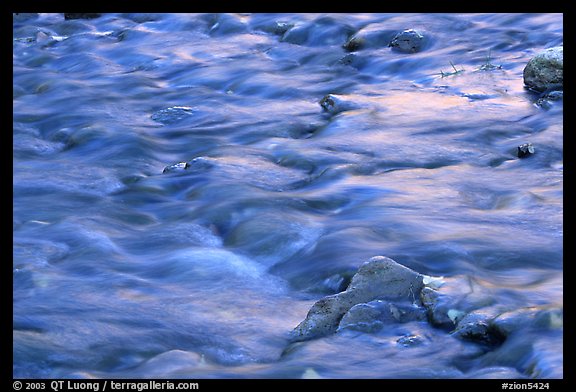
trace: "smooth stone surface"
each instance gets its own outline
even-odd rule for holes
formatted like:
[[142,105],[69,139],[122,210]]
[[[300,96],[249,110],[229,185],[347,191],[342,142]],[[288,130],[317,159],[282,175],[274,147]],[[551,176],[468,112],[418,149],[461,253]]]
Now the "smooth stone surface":
[[558,47],[548,48],[531,59],[527,64],[523,72],[524,83],[529,88],[539,92],[543,92],[549,89],[563,89],[563,46]]
[[361,303],[353,306],[343,317],[338,326],[338,331],[346,329],[356,330],[366,332],[376,332],[381,329],[384,325],[394,323],[404,323],[412,321],[421,321],[426,320],[425,309],[417,305],[402,303],[396,303],[380,300],[376,300],[366,303]]
[[377,255],[361,265],[347,289],[343,292],[322,298],[313,305],[305,318],[292,332],[292,341],[299,341],[311,339],[327,335],[335,332],[342,318],[354,305],[371,301],[375,299],[387,299],[416,301],[423,286],[423,276],[389,258]]

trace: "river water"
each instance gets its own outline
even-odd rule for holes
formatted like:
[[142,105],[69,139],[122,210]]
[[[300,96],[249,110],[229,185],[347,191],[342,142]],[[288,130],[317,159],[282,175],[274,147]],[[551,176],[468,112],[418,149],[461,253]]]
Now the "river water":
[[[513,309],[529,306],[563,307],[563,102],[537,105],[538,95],[523,88],[522,72],[528,60],[541,50],[563,43],[563,14],[105,14],[95,19],[64,20],[63,14],[15,15],[13,27],[13,373],[14,377],[73,378],[143,377],[238,378],[398,378],[563,377],[562,327],[523,337],[504,350],[489,351],[473,342],[462,341],[424,322],[407,323],[375,333],[339,334],[307,342],[286,352],[288,335],[318,298],[341,290],[334,277],[352,273],[371,256],[384,255],[425,275],[467,276],[494,293],[494,300]],[[410,28],[422,30],[427,42],[419,53],[404,53],[386,46],[397,32]],[[318,102],[327,94],[338,94],[358,107],[335,115],[324,111]],[[366,46],[351,53],[341,46],[357,31],[371,37]],[[425,337],[425,344],[409,348],[397,343],[399,338],[416,334]],[[532,142],[536,154],[519,160],[517,145]],[[162,171],[178,162],[189,162],[187,170]]]

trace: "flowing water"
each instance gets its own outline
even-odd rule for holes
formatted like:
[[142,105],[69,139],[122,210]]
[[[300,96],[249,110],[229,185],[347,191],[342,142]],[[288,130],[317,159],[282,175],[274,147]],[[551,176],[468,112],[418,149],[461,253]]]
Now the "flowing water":
[[[563,307],[563,102],[537,105],[538,95],[523,88],[522,71],[529,59],[541,50],[563,43],[563,14],[105,14],[93,20],[64,20],[63,14],[15,15],[13,27],[13,373],[14,377],[74,378],[83,377],[297,378],[310,376],[332,378],[412,378],[563,377],[562,327],[507,341],[508,349],[494,351],[456,338],[424,322],[411,322],[370,334],[338,334],[307,342],[286,351],[288,335],[317,299],[340,290],[333,277],[353,273],[367,258],[383,254],[425,275],[469,277],[493,293],[495,301],[512,309],[530,306]],[[418,53],[402,53],[387,46],[395,34],[412,27],[426,34],[426,46]],[[318,102],[327,94],[338,94],[355,103],[357,108],[334,115],[323,110]],[[372,33],[370,45],[350,53],[342,46],[357,31]],[[517,145],[532,142],[536,153],[525,159],[517,158]],[[397,343],[400,337],[423,336],[426,343],[409,348]],[[162,171],[178,162],[189,162],[187,170]]]

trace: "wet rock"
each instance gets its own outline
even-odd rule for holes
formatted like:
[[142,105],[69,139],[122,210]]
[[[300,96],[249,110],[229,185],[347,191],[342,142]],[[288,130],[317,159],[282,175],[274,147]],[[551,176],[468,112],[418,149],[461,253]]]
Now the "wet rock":
[[413,29],[409,29],[397,34],[392,40],[389,45],[389,46],[398,51],[405,53],[415,53],[421,51],[425,43],[425,36],[419,31]]
[[561,90],[555,90],[543,94],[541,97],[536,100],[535,105],[539,107],[541,107],[545,109],[550,109],[552,106],[554,102],[559,101],[563,99],[563,91]]
[[187,170],[196,171],[205,171],[215,166],[216,162],[216,159],[208,157],[197,157],[187,162],[181,162],[167,166],[163,170],[163,174],[167,173],[182,172]]
[[427,276],[425,281],[426,287],[421,290],[420,297],[423,305],[427,310],[429,322],[435,326],[452,330],[466,314],[478,309],[492,305],[495,301],[490,292],[488,291],[468,277],[460,276],[451,278],[447,278],[429,283],[431,278]]
[[332,94],[328,94],[321,99],[319,103],[322,108],[327,112],[333,114],[337,114],[344,111],[348,111],[358,109],[362,107],[361,105],[346,98],[345,96]]
[[194,109],[190,107],[184,106],[175,106],[164,109],[158,111],[151,115],[151,119],[155,121],[166,125],[175,123],[180,121],[190,116],[194,113]]
[[423,286],[422,275],[386,257],[376,256],[361,265],[347,289],[341,293],[325,297],[316,302],[311,308],[306,317],[292,332],[292,341],[303,341],[327,335],[335,332],[342,318],[354,305],[368,302],[377,299],[411,300],[415,301]]
[[101,13],[64,13],[65,20],[80,19],[92,19],[97,18],[101,16]]
[[368,333],[377,332],[383,328],[384,324],[380,319],[383,318],[384,309],[380,307],[372,305],[371,303],[362,303],[354,305],[342,318],[337,330],[341,331],[346,329],[350,329]]
[[517,147],[518,149],[518,157],[520,158],[524,158],[529,156],[535,153],[535,151],[534,146],[530,143],[525,143]]
[[182,162],[167,166],[163,169],[163,174],[166,173],[181,172],[186,170],[189,168],[189,164],[186,162]]
[[397,341],[397,343],[405,347],[412,347],[419,346],[425,343],[425,339],[421,336],[417,335],[408,335],[400,337]]
[[498,330],[492,327],[491,323],[493,316],[485,312],[471,312],[464,316],[459,322],[452,334],[452,335],[461,339],[473,341],[477,343],[482,343],[490,345],[500,344],[504,340],[504,336],[500,334]]
[[524,84],[529,88],[536,91],[541,92],[548,90],[559,90],[563,88],[563,46],[548,48],[531,59],[527,64],[523,72]]
[[367,332],[376,332],[381,329],[385,324],[398,323],[403,323],[413,321],[421,321],[426,319],[425,309],[415,304],[396,303],[380,300],[375,300],[367,303],[361,303],[353,306],[343,317],[338,326],[338,331],[349,329]]

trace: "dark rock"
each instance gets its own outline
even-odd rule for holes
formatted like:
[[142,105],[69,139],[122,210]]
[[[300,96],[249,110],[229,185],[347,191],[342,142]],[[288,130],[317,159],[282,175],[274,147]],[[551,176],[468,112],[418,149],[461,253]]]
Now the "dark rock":
[[523,72],[524,84],[529,88],[536,91],[541,92],[552,89],[557,90],[563,89],[563,46],[548,48],[531,59],[527,64]]
[[425,36],[419,31],[413,29],[409,29],[402,32],[396,35],[392,40],[389,45],[389,46],[398,51],[405,53],[415,53],[421,51],[424,45],[425,41]]
[[423,286],[423,276],[412,270],[397,263],[393,260],[382,256],[376,256],[360,266],[347,289],[343,292],[320,299],[311,308],[306,317],[292,332],[292,341],[298,341],[307,340],[327,335],[336,331],[343,316],[355,305],[368,302],[375,299],[416,300]]
[[499,344],[504,340],[504,336],[499,333],[499,331],[491,326],[492,315],[482,312],[471,312],[462,318],[455,329],[452,333],[455,336],[461,339],[473,341],[477,343],[482,343],[490,345],[495,345]]
[[100,17],[103,14],[99,13],[64,13],[65,20],[80,19],[92,19]]
[[518,157],[520,158],[524,158],[529,156],[535,153],[535,151],[534,146],[530,143],[526,143],[519,146],[518,147]]

